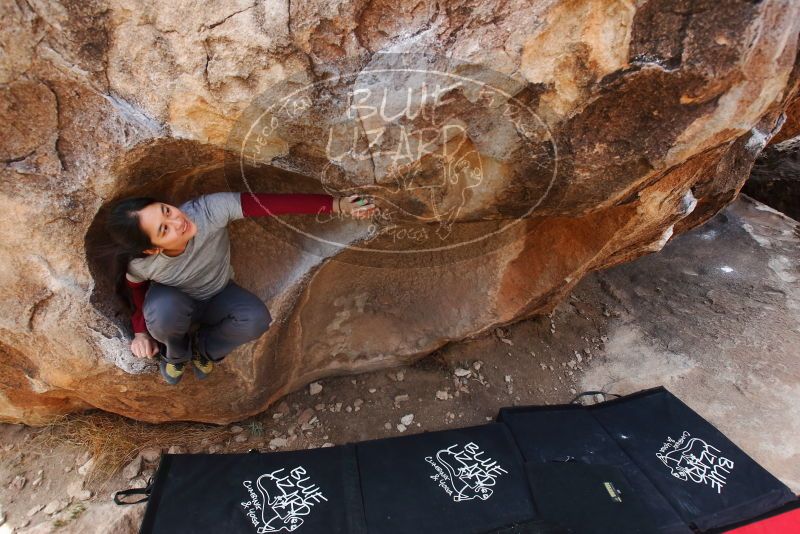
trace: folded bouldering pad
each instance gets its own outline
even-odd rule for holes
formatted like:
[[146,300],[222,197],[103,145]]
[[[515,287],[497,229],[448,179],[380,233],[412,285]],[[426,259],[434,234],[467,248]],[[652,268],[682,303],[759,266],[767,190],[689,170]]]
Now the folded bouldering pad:
[[[710,424],[664,388],[656,388],[591,406],[571,405],[502,408],[495,423],[369,441],[345,446],[275,453],[164,455],[153,480],[147,488],[119,491],[114,500],[125,505],[134,494],[143,494],[148,502],[141,534],[297,532],[301,534],[481,534],[646,532],[675,533],[698,531],[720,532],[731,526],[743,524],[797,501],[792,492]],[[796,520],[796,515],[773,520],[776,525]]]

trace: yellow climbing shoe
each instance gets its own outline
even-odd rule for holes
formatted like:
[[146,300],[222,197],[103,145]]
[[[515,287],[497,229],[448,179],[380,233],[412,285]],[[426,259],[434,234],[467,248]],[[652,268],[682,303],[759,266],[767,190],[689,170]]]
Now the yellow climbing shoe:
[[184,372],[185,362],[175,363],[170,363],[163,359],[161,359],[159,363],[159,368],[163,377],[169,384],[174,385],[180,381]]
[[213,370],[213,362],[204,356],[198,353],[195,353],[191,360],[193,370],[196,377],[201,380],[205,379]]

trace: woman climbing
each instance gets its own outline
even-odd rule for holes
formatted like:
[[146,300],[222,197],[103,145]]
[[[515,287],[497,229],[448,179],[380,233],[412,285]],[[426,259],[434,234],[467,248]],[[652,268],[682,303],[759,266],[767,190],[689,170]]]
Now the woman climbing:
[[[339,213],[361,219],[370,217],[377,208],[367,199],[356,195],[338,197],[322,194],[285,194],[220,192],[200,196],[177,207],[150,197],[139,197],[120,200],[111,207],[106,225],[108,233],[121,250],[117,254],[115,279],[117,293],[132,306],[131,320],[134,332],[131,350],[136,357],[152,357],[158,354],[161,374],[169,384],[178,384],[188,361],[198,379],[206,378],[213,369],[213,363],[218,362],[238,346],[261,336],[273,321],[262,299],[232,281],[234,272],[230,262],[230,245],[227,222],[245,217],[268,216],[291,213]],[[199,328],[192,330],[193,323],[199,323]]]

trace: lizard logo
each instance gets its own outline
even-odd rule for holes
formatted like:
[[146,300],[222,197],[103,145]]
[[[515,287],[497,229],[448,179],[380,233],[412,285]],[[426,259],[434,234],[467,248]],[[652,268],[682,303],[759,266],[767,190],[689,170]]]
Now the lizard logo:
[[294,532],[304,524],[304,518],[309,515],[316,504],[327,500],[317,485],[308,482],[310,479],[305,468],[299,466],[288,472],[283,468],[262,475],[257,479],[254,487],[252,481],[247,480],[242,483],[248,491],[250,500],[240,503],[258,534],[285,532]]
[[684,431],[678,440],[673,440],[670,436],[656,455],[661,462],[669,468],[671,475],[680,480],[709,485],[721,493],[723,488],[727,481],[727,477],[734,467],[734,462],[722,456],[720,449],[712,446],[702,439],[691,437],[690,432]]
[[503,468],[494,460],[486,456],[477,444],[470,442],[463,446],[455,444],[439,451],[433,456],[424,458],[434,469],[436,473],[430,477],[456,502],[461,502],[476,499],[487,501],[492,495],[497,478],[508,471]]

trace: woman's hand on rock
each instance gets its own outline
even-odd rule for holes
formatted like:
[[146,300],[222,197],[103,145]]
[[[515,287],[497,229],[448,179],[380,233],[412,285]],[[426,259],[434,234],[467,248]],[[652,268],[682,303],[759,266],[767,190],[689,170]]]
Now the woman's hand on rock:
[[337,198],[334,203],[336,206],[341,208],[341,213],[348,214],[357,219],[365,219],[371,217],[379,209],[367,198],[358,194],[354,194],[346,197]]
[[160,351],[157,342],[146,332],[135,333],[134,339],[131,344],[131,350],[134,356],[141,358],[152,358]]

